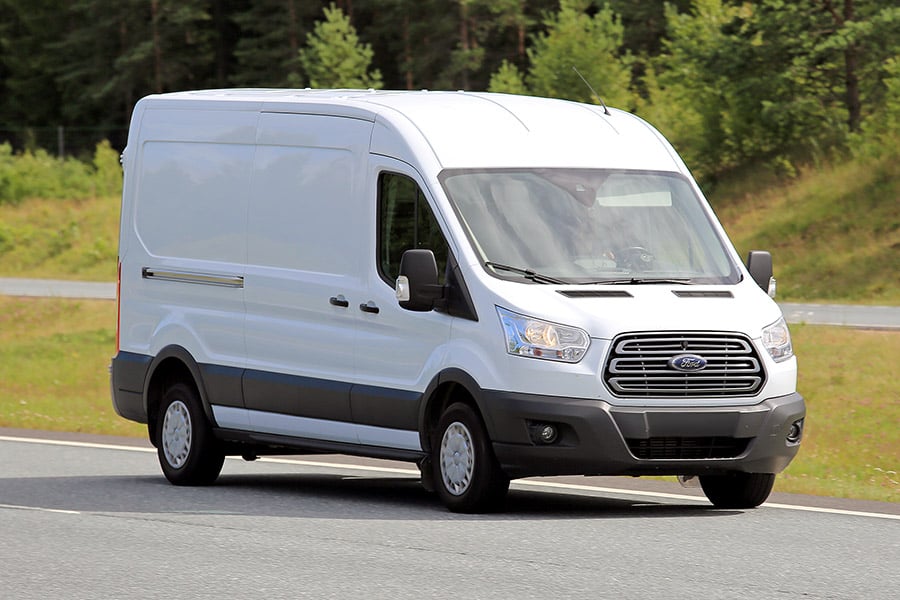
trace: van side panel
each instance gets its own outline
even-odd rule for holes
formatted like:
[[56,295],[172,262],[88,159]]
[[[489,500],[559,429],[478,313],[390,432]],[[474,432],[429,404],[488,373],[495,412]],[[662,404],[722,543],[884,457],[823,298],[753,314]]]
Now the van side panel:
[[184,347],[198,363],[242,367],[244,362],[242,281],[246,251],[246,215],[254,148],[252,135],[258,118],[256,111],[200,111],[164,109],[150,105],[144,112],[139,136],[128,152],[135,153],[136,181],[131,197],[125,196],[129,221],[122,226],[137,243],[124,245],[122,257],[121,350],[153,357],[168,345]]
[[156,257],[167,257],[239,265],[243,263],[246,253],[247,184],[251,171],[252,147],[245,145],[153,141],[144,143],[140,197],[136,207],[136,231],[148,253]]

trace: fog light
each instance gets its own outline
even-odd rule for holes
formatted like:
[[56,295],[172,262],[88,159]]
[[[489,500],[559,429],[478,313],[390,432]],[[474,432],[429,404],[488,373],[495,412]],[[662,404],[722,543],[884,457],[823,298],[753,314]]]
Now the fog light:
[[544,425],[540,427],[539,434],[540,441],[546,444],[551,444],[556,441],[558,437],[558,433],[556,428],[552,425]]
[[803,427],[803,419],[800,419],[791,424],[790,428],[786,437],[788,443],[794,444],[799,443],[802,437]]

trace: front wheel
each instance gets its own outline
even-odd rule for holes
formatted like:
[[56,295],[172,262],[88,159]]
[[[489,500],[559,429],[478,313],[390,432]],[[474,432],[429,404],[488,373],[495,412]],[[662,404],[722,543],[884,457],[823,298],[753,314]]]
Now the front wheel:
[[179,382],[167,388],[163,396],[160,408],[157,427],[157,440],[158,458],[164,474],[169,481],[176,485],[208,485],[214,482],[221,471],[225,458],[224,453],[213,436],[210,425],[205,416],[199,396],[192,386]]
[[701,486],[708,499],[718,508],[742,509],[755,508],[764,502],[768,497],[773,487],[775,479],[775,474],[769,473],[749,473],[735,472],[724,475],[708,475],[699,477]]
[[501,506],[509,488],[509,479],[502,471],[494,455],[484,424],[476,412],[468,404],[456,403],[448,407],[441,417],[432,445],[432,455],[434,486],[443,503],[453,512],[473,513],[494,510]]

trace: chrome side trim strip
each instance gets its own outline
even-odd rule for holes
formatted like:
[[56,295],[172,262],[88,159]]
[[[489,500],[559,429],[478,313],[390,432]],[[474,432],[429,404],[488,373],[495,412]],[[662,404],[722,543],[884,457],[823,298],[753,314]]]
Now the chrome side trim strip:
[[237,288],[243,288],[244,284],[244,280],[243,276],[231,275],[225,275],[197,272],[160,270],[149,267],[142,267],[142,277],[145,279],[207,285],[222,287]]
[[219,427],[238,430],[320,440],[416,451],[422,450],[418,432],[327,420],[293,416],[268,412],[213,405],[213,415]]

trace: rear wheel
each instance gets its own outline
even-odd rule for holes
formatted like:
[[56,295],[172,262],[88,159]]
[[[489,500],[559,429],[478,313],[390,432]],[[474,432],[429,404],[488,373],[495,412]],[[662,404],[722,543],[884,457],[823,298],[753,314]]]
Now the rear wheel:
[[773,487],[775,479],[775,474],[767,473],[749,473],[736,472],[723,475],[708,475],[699,477],[701,486],[708,499],[718,508],[744,509],[757,507],[767,499]]
[[432,445],[432,457],[434,486],[444,504],[453,512],[483,512],[498,509],[502,504],[509,488],[509,479],[502,471],[494,455],[484,424],[476,412],[468,404],[456,403],[448,407],[441,417]]
[[157,444],[159,462],[167,479],[175,485],[208,485],[214,482],[221,471],[224,461],[224,453],[212,434],[211,427],[205,416],[199,396],[192,386],[179,382],[167,388],[163,396],[159,412],[157,427]]

